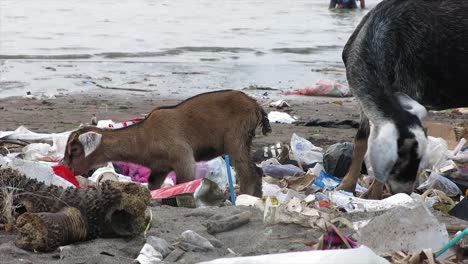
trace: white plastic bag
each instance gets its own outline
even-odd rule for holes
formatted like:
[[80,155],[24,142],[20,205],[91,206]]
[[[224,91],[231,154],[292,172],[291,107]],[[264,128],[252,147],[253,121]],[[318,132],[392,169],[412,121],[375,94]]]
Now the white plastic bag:
[[432,188],[438,190],[443,191],[447,196],[452,197],[456,196],[461,193],[461,192],[457,185],[450,180],[445,177],[438,174],[434,172],[431,172],[431,173],[427,180],[421,184],[416,188],[419,190],[426,190]]
[[437,138],[429,136],[425,154],[424,154],[422,159],[420,163],[420,170],[424,170],[428,169],[431,170],[436,169],[441,167],[443,162],[446,160],[448,152],[448,146],[446,141],[442,138]]
[[322,148],[314,146],[311,142],[301,137],[294,133],[293,134],[291,140],[291,150],[295,160],[303,165],[307,165],[312,164],[316,162],[322,162],[323,160]]
[[280,123],[291,124],[296,121],[295,119],[288,114],[283,112],[273,111],[268,114],[268,118],[270,122],[275,123]]
[[[228,183],[227,168],[225,160],[221,157],[219,157],[206,162],[207,163],[207,172],[204,178],[206,178],[214,182],[219,186],[221,190],[225,189]],[[236,174],[235,170],[231,167],[231,173],[233,184],[237,183],[236,182]]]

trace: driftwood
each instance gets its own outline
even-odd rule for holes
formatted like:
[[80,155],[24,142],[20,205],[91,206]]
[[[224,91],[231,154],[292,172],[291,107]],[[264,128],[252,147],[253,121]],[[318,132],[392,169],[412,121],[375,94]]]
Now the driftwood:
[[[147,224],[145,213],[146,209],[150,202],[150,196],[148,190],[144,187],[136,183],[105,182],[96,187],[91,187],[85,190],[72,188],[65,189],[57,186],[47,186],[43,183],[36,180],[27,178],[11,168],[0,168],[0,212],[8,212],[13,209],[3,207],[10,204],[13,208],[22,207],[25,212],[16,218],[16,227],[18,231],[15,242],[18,247],[29,250],[44,251],[51,251],[62,245],[78,241],[93,239],[99,237],[112,237],[133,236],[143,232]],[[13,201],[7,202],[7,197],[12,197]]]
[[148,89],[134,88],[116,87],[112,87],[101,85],[95,82],[90,82],[96,85],[98,87],[103,89],[120,90],[130,91],[141,92],[150,92],[152,91]]
[[207,232],[210,234],[214,234],[232,230],[241,226],[248,223],[249,222],[252,215],[252,213],[248,211],[243,212],[230,217],[225,218],[215,221],[207,223]]

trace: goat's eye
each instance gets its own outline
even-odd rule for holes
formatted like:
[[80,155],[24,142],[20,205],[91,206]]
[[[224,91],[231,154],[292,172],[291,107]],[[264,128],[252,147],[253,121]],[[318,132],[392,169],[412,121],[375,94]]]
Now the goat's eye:
[[74,155],[78,153],[78,148],[74,147],[76,148],[72,148],[71,150],[71,154]]

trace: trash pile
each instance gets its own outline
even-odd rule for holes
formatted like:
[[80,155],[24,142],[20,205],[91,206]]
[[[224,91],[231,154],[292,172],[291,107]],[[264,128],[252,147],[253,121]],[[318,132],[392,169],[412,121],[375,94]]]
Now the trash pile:
[[[14,131],[0,132],[0,198],[0,223],[5,231],[17,230],[15,245],[21,248],[36,251],[51,251],[66,244],[102,237],[129,237],[138,235],[148,229],[151,222],[147,213],[147,206],[165,206],[184,208],[227,207],[252,207],[263,216],[263,226],[296,225],[319,230],[324,234],[307,251],[244,257],[231,254],[229,258],[212,260],[204,263],[267,263],[294,258],[295,262],[320,263],[324,262],[343,263],[353,260],[365,263],[455,263],[466,257],[468,225],[446,225],[438,219],[438,215],[450,215],[459,219],[468,220],[468,200],[463,198],[468,194],[468,148],[463,137],[452,150],[443,138],[428,137],[427,153],[421,163],[417,189],[411,195],[396,194],[381,200],[367,200],[358,197],[366,192],[373,180],[372,169],[366,160],[362,167],[362,176],[354,193],[336,190],[351,164],[353,144],[349,142],[337,143],[324,150],[297,134],[293,134],[290,142],[264,147],[265,159],[257,165],[263,169],[262,198],[239,194],[235,170],[229,165],[229,156],[196,163],[196,180],[179,184],[175,172],[169,173],[160,189],[149,192],[145,186],[151,170],[137,164],[122,162],[108,163],[86,175],[76,176],[60,164],[69,132],[57,134],[38,134],[21,127]],[[155,236],[149,236],[136,259],[139,263],[175,262],[185,251],[208,252],[215,247],[213,243],[192,230],[182,232],[175,245]],[[204,225],[208,234],[214,235],[236,229],[250,223],[253,212],[245,211],[207,221]],[[115,128],[128,125],[140,120],[130,120],[122,122],[97,122],[97,126]],[[278,101],[278,107],[288,107],[283,103]]]

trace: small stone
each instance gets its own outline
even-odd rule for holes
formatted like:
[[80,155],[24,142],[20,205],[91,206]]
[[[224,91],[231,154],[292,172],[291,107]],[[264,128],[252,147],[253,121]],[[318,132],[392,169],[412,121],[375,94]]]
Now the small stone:
[[177,262],[180,258],[185,252],[182,250],[178,248],[177,248],[171,252],[164,260],[165,263],[170,263]]
[[186,251],[201,252],[208,251],[214,249],[214,247],[210,242],[209,240],[202,236],[191,230],[187,230],[181,234],[181,240],[178,245],[180,248]]

